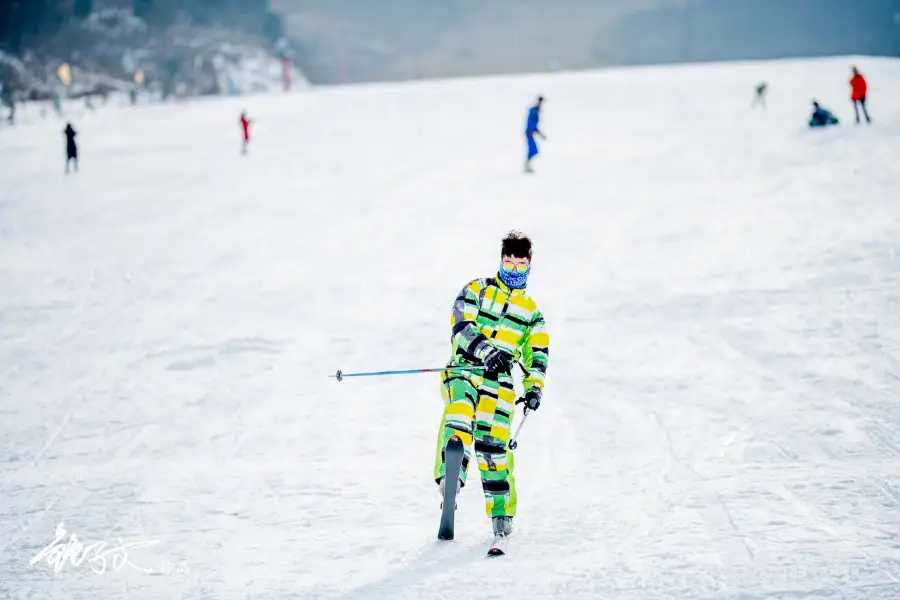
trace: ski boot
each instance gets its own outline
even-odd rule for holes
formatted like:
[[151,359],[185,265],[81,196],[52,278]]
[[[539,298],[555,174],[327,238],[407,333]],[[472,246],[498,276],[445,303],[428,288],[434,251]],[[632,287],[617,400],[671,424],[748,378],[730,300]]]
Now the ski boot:
[[[443,503],[445,488],[445,477],[441,477],[439,484],[439,492],[441,499],[441,504],[440,508],[443,509]],[[456,495],[458,498],[463,485],[461,480],[457,486]],[[458,504],[456,501],[454,504],[454,510],[458,509]]]
[[497,516],[492,518],[492,522],[494,535],[501,535],[505,537],[511,535],[512,531],[512,517],[506,516]]
[[512,534],[512,517],[506,516],[494,516],[492,520],[494,539],[492,546],[488,552],[488,556],[500,556],[505,555],[507,538]]

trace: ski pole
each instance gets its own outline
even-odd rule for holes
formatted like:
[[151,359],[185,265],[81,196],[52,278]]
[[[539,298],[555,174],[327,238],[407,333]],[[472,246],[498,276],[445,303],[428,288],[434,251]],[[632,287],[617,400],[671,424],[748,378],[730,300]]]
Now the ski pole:
[[344,373],[339,369],[334,375],[329,375],[329,377],[334,377],[339,382],[346,377],[376,376],[406,374],[425,373],[445,371],[462,371],[483,370],[487,368],[483,366],[444,366],[437,368],[414,369],[404,370],[393,370],[372,372]]
[[525,408],[523,414],[522,420],[519,424],[514,435],[510,441],[508,445],[510,450],[515,450],[518,444],[517,438],[518,438],[521,431],[530,412],[527,408]]
[[[521,430],[530,411],[525,407],[523,411],[523,417],[517,428],[515,433],[509,442],[508,446],[510,450],[515,450],[518,444],[517,439]],[[525,378],[529,377],[530,373],[520,361],[517,361],[516,364],[521,370]]]

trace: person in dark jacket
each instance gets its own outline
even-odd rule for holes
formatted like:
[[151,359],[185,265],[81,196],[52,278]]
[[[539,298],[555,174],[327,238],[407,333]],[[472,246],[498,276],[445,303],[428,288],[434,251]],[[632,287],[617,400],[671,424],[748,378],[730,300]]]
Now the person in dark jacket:
[[72,126],[71,123],[67,123],[66,129],[64,131],[66,138],[66,168],[65,172],[69,174],[69,165],[71,161],[74,161],[75,172],[78,172],[78,165],[77,146],[75,139],[77,133]]

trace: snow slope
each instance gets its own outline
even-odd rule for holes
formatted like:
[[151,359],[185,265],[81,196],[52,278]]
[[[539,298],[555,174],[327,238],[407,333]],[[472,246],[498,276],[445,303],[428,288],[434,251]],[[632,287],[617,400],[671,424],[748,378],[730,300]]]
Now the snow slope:
[[[900,109],[900,61],[856,57],[820,60],[707,65],[322,89],[307,93],[108,109],[80,118],[81,173],[64,177],[62,125],[54,120],[3,131],[0,143],[0,598],[264,599],[598,598],[609,599],[896,599],[900,593]],[[499,238],[516,226],[536,240],[531,290],[545,311],[553,340],[545,403],[524,427],[516,457],[521,506],[510,556],[485,560],[490,531],[476,474],[460,499],[457,540],[440,546],[435,539],[440,506],[430,469],[442,406],[436,374],[334,380],[333,372],[431,367],[447,360],[451,301],[466,282],[496,269]],[[60,524],[84,543],[132,544],[127,562],[69,561],[55,570],[51,556],[36,560]],[[525,109],[538,92],[547,96],[543,124],[548,137],[532,177],[521,174]],[[873,126],[853,126],[845,81],[854,61],[870,79]],[[813,96],[845,119],[838,129],[810,132],[804,126]],[[249,157],[239,156],[238,112],[244,107],[256,121]],[[750,110],[752,86],[765,77],[771,86],[768,112]]]

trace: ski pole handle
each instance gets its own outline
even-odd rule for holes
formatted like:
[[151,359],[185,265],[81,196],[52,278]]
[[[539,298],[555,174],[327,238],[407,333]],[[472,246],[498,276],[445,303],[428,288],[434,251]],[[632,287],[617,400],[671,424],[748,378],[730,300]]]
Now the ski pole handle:
[[523,376],[527,379],[530,375],[530,371],[524,367],[524,365],[520,362],[522,361],[516,361],[515,365],[518,365],[522,372]]

